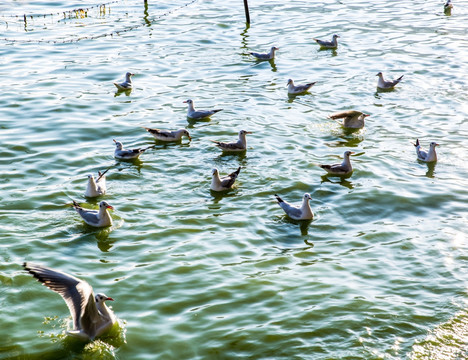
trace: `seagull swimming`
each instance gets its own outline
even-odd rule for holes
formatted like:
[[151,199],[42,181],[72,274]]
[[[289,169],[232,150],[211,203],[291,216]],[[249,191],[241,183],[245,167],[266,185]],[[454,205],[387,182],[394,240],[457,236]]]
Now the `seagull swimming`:
[[396,79],[395,80],[387,81],[383,78],[383,76],[382,72],[380,72],[375,75],[379,77],[377,87],[381,89],[392,89],[400,82],[404,75],[403,75]]
[[363,128],[365,124],[365,118],[371,115],[363,113],[363,112],[352,110],[347,111],[339,112],[329,115],[329,118],[334,120],[343,118],[343,127],[347,128],[358,129]]
[[303,93],[308,91],[312,86],[316,84],[316,82],[300,85],[295,85],[293,80],[291,79],[289,79],[287,83],[288,89],[288,94],[293,95],[295,95]]
[[280,206],[289,217],[295,220],[309,220],[313,219],[313,213],[310,207],[309,201],[311,198],[310,194],[305,193],[303,197],[302,205],[300,207],[292,205],[285,201],[280,197],[276,193],[275,196],[277,201]]
[[129,160],[138,158],[142,153],[149,149],[154,148],[154,146],[150,146],[145,148],[127,149],[123,149],[123,144],[120,142],[113,139],[114,142],[116,146],[116,148],[114,152],[114,157],[118,159],[125,160]]
[[183,102],[188,104],[188,108],[187,117],[191,119],[197,120],[198,119],[208,118],[212,116],[214,114],[218,112],[223,110],[224,109],[204,110],[195,110],[193,102],[193,100],[189,99]]
[[275,55],[275,51],[279,50],[280,49],[274,46],[271,48],[269,53],[260,53],[250,52],[250,56],[251,55],[255,57],[259,60],[270,60],[274,59]]
[[133,87],[132,81],[131,77],[135,74],[128,72],[127,72],[125,76],[125,81],[121,83],[114,83],[114,84],[120,92],[121,91],[131,90]]
[[239,138],[237,142],[231,142],[229,143],[211,140],[213,142],[223,151],[230,152],[237,152],[246,151],[247,147],[246,136],[248,134],[252,134],[252,132],[247,131],[243,130],[239,130]]
[[101,196],[105,194],[107,190],[106,183],[106,177],[105,175],[109,169],[108,169],[102,173],[98,170],[98,177],[95,179],[93,175],[91,174],[88,175],[88,181],[86,190],[84,196],[87,197],[96,197]]
[[144,127],[156,140],[167,142],[178,141],[180,141],[183,136],[187,136],[190,141],[191,137],[189,133],[186,129],[181,129],[172,131],[162,130],[154,128],[150,128]]
[[101,201],[99,204],[99,210],[90,210],[82,208],[77,202],[73,200],[73,207],[82,218],[84,222],[91,226],[96,227],[106,227],[112,225],[112,219],[107,209],[115,209],[105,201]]
[[342,163],[341,164],[323,165],[318,165],[322,168],[327,171],[329,175],[343,176],[350,175],[353,171],[353,169],[350,160],[350,155],[355,153],[350,151],[345,151],[344,154],[344,159]]
[[319,44],[321,48],[326,49],[336,49],[338,45],[338,41],[336,40],[341,36],[335,35],[334,34],[331,41],[320,40],[315,38],[312,39],[315,41]]
[[85,341],[93,340],[97,337],[102,335],[112,328],[113,325],[117,320],[112,310],[107,307],[104,301],[114,301],[113,299],[104,294],[100,293],[94,295],[92,287],[85,281],[68,274],[41,265],[25,262],[22,266],[39,281],[53,291],[62,296],[66,303],[72,316],[73,324],[73,330],[66,331],[68,334],[79,338]]
[[219,191],[224,191],[228,190],[232,188],[240,172],[241,168],[242,167],[238,167],[238,169],[230,174],[226,176],[220,178],[219,174],[218,169],[214,168],[212,171],[212,181],[210,187],[211,190],[221,192]]
[[440,145],[435,142],[431,142],[429,148],[427,152],[421,148],[420,144],[418,139],[417,138],[416,143],[413,144],[415,147],[418,160],[420,160],[424,162],[436,162],[437,160],[437,156],[435,148],[435,147]]

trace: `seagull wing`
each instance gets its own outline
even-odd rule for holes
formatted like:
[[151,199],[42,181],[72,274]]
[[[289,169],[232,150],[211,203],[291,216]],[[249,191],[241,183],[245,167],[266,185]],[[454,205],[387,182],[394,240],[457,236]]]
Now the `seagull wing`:
[[[95,323],[99,321],[99,314],[94,301],[93,289],[88,283],[73,276],[44,266],[30,263],[23,263],[24,268],[38,280],[53,291],[62,296],[68,307],[72,316],[75,330],[82,330],[89,334],[89,323]],[[85,319],[84,323],[81,321]]]

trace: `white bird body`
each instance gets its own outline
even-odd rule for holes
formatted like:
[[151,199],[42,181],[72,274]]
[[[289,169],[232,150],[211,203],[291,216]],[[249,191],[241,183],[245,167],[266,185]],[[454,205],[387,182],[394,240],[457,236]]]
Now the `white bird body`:
[[120,142],[113,139],[114,142],[116,146],[114,153],[114,157],[118,159],[125,160],[130,160],[138,158],[142,153],[149,149],[154,147],[155,146],[150,146],[146,148],[126,149],[123,148],[123,144]]
[[326,49],[336,49],[338,45],[338,41],[337,40],[340,36],[334,34],[331,41],[327,41],[314,38],[312,39],[315,41],[319,44],[321,48]]
[[275,56],[275,51],[279,50],[279,48],[272,46],[269,53],[262,53],[250,52],[250,54],[259,60],[273,60]]
[[275,194],[276,199],[280,206],[289,217],[295,220],[312,220],[314,215],[310,207],[309,201],[311,198],[310,194],[306,193],[305,192],[301,206],[295,206],[285,201],[277,195]]
[[219,176],[219,172],[215,167],[212,171],[212,179],[210,187],[211,190],[219,192],[228,190],[232,188],[240,172],[241,168],[240,166],[237,170],[226,176],[222,177]]
[[291,79],[289,79],[287,84],[288,88],[288,94],[293,95],[295,95],[303,93],[308,91],[312,86],[316,84],[316,82],[309,83],[301,85],[295,85],[293,80]]
[[340,164],[324,165],[318,165],[322,168],[327,171],[329,175],[343,176],[350,175],[353,171],[353,170],[350,159],[350,155],[355,153],[349,151],[345,151],[344,154],[344,158],[342,163]]
[[143,127],[157,140],[167,142],[176,142],[181,140],[183,136],[187,136],[190,141],[191,137],[189,133],[186,129],[181,129],[172,131],[156,129],[157,128],[151,128]]
[[242,130],[240,131],[239,132],[239,137],[237,141],[235,142],[229,142],[229,143],[211,140],[213,142],[223,151],[226,152],[239,152],[246,151],[247,147],[246,136],[247,134],[251,134],[251,132],[243,130]]
[[417,139],[415,144],[414,144],[416,151],[416,152],[418,159],[424,162],[436,162],[437,160],[437,156],[435,148],[435,147],[440,145],[435,142],[431,142],[430,145],[429,149],[427,152],[421,147],[418,139]]
[[123,91],[130,90],[133,88],[132,80],[131,77],[135,74],[128,72],[127,72],[125,76],[126,76],[125,81],[121,83],[113,83],[117,88],[119,91]]
[[363,112],[352,110],[347,111],[339,112],[329,115],[329,118],[334,120],[339,119],[343,119],[343,127],[347,128],[358,129],[365,127],[365,118],[369,116],[369,114],[361,113]]
[[398,78],[394,80],[388,80],[388,81],[384,79],[382,72],[380,72],[375,76],[378,76],[379,77],[377,87],[380,89],[393,89],[402,79],[404,75],[403,75]]
[[60,295],[65,301],[70,311],[73,321],[73,330],[68,331],[68,334],[79,338],[86,341],[89,341],[104,334],[111,329],[114,324],[117,320],[115,314],[106,306],[105,301],[113,301],[113,299],[101,293],[94,295],[92,287],[85,281],[68,274],[40,265],[29,263],[24,263],[23,265],[26,271],[33,275],[38,281]]
[[188,118],[196,120],[210,117],[214,114],[218,112],[223,110],[224,109],[204,110],[195,110],[193,100],[189,99],[183,102],[188,104],[188,109],[187,116]]
[[99,210],[91,210],[82,208],[79,204],[73,201],[73,207],[82,218],[88,225],[95,227],[106,227],[112,225],[112,219],[107,209],[112,209],[114,208],[105,201],[101,201],[99,204]]
[[101,196],[105,194],[107,190],[105,173],[107,172],[107,169],[104,173],[98,172],[98,176],[96,180],[92,174],[88,174],[88,178],[87,187],[84,196],[89,198]]

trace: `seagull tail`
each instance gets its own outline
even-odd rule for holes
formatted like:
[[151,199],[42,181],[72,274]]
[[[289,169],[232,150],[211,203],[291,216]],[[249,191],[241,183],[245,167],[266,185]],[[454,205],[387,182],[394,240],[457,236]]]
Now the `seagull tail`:
[[276,194],[274,194],[275,197],[278,203],[280,203],[284,202],[284,200]]
[[236,176],[239,175],[241,168],[242,167],[238,167],[238,168],[234,173]]
[[224,109],[217,109],[213,110],[214,113],[216,113],[223,110]]
[[97,179],[96,178],[96,182],[97,182],[110,170],[112,166],[108,167],[105,171],[101,173],[102,172],[98,171],[98,175],[99,175]]
[[74,199],[72,205],[75,209],[81,209],[81,207]]
[[420,146],[419,140],[417,139],[416,138],[416,143],[414,143],[412,144],[416,147]]

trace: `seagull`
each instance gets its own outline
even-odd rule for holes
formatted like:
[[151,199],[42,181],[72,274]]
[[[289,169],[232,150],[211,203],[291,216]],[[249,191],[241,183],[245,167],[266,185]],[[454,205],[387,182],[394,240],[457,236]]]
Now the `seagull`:
[[112,225],[112,219],[108,213],[107,209],[115,209],[105,201],[101,201],[99,204],[99,211],[93,210],[83,209],[77,202],[73,200],[73,205],[72,205],[77,212],[88,225],[95,227],[106,227]]
[[116,148],[114,152],[114,157],[118,159],[125,160],[129,160],[138,158],[143,152],[149,149],[154,148],[154,146],[150,146],[145,148],[127,149],[123,149],[123,144],[120,142],[113,139],[114,142],[116,146]]
[[189,99],[183,102],[188,104],[188,108],[187,117],[191,119],[195,119],[196,120],[210,117],[214,114],[218,112],[223,110],[224,109],[206,110],[195,110],[193,103],[193,100]]
[[277,201],[280,206],[289,217],[295,220],[309,220],[313,219],[313,213],[310,207],[309,201],[311,198],[310,194],[305,193],[303,197],[303,201],[301,206],[299,207],[292,205],[285,201],[280,197],[276,193],[275,196]]
[[218,169],[214,168],[212,171],[212,180],[211,184],[210,189],[214,191],[225,191],[231,189],[234,184],[236,179],[240,173],[241,167],[238,167],[238,169],[230,174],[224,177],[220,178],[219,175]]
[[327,171],[329,175],[343,176],[350,175],[353,171],[353,169],[350,160],[350,155],[355,153],[350,151],[345,151],[344,154],[344,159],[342,163],[341,164],[323,165],[318,165],[322,168]]
[[279,48],[272,46],[269,53],[260,53],[250,52],[250,56],[251,55],[257,58],[257,60],[273,60],[275,56],[275,51],[278,50],[279,50]]
[[288,89],[288,94],[293,95],[301,94],[302,93],[307,92],[312,86],[316,84],[316,82],[314,82],[302,85],[294,85],[294,81],[291,79],[289,79],[287,83]]
[[71,275],[41,265],[25,262],[22,266],[39,281],[53,291],[62,296],[68,307],[73,320],[73,330],[66,332],[70,335],[80,338],[85,341],[90,341],[102,335],[112,328],[113,324],[117,321],[116,317],[110,308],[108,308],[104,301],[115,301],[103,293],[98,293],[94,295],[92,287],[85,281]]
[[319,44],[321,48],[326,49],[336,49],[338,45],[337,38],[341,37],[335,34],[333,36],[331,41],[327,41],[321,40],[314,38],[312,39],[315,41]]
[[382,71],[375,75],[379,77],[377,87],[381,89],[392,89],[400,82],[404,75],[400,76],[397,80],[386,81],[383,77]]
[[191,137],[189,133],[186,129],[181,129],[172,131],[162,130],[154,128],[150,128],[144,127],[156,140],[158,140],[166,142],[176,141],[180,141],[183,136],[187,136],[190,141]]
[[363,112],[352,110],[347,111],[339,112],[329,115],[329,118],[334,120],[343,118],[343,127],[347,128],[358,129],[363,128],[365,124],[365,118],[371,115],[363,113]]
[[213,142],[223,151],[232,152],[237,152],[246,151],[247,147],[246,138],[246,134],[252,134],[252,132],[247,131],[243,130],[239,130],[239,138],[237,142],[231,142],[229,143],[211,140]]
[[436,162],[437,160],[437,155],[435,149],[436,146],[440,145],[435,142],[431,142],[430,144],[429,151],[426,152],[426,151],[421,148],[420,144],[418,139],[415,141],[417,142],[413,144],[415,146],[416,152],[418,159],[424,162]]
[[106,172],[110,169],[108,169],[102,173],[98,170],[98,176],[96,180],[92,174],[88,174],[88,181],[86,190],[84,196],[87,197],[97,197],[105,194],[107,189],[106,184],[106,178],[105,176]]
[[120,83],[115,83],[113,84],[117,87],[118,91],[123,91],[130,90],[133,88],[132,81],[131,77],[135,74],[128,72],[127,72],[125,76],[126,78],[124,82]]

